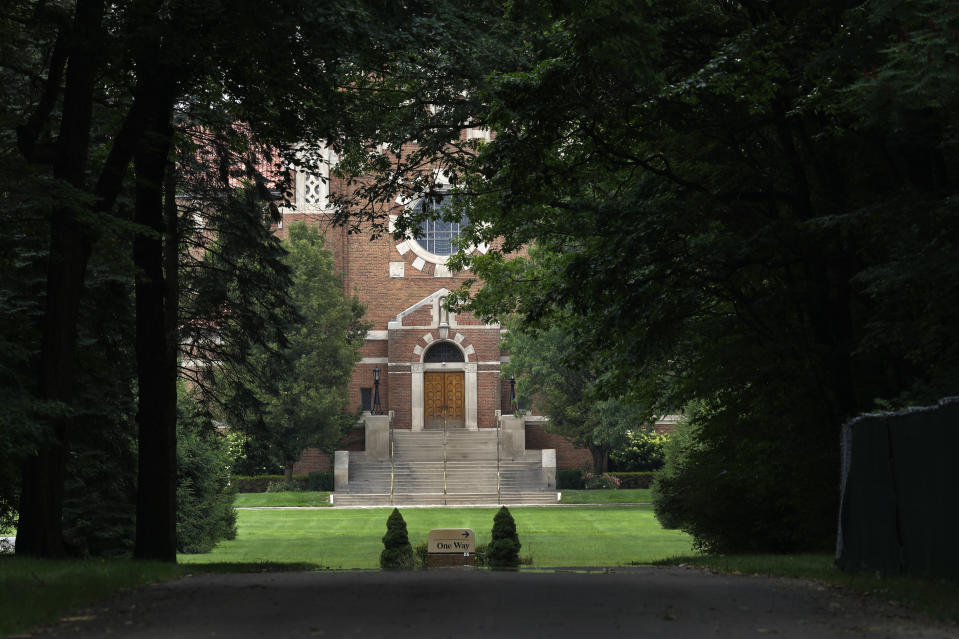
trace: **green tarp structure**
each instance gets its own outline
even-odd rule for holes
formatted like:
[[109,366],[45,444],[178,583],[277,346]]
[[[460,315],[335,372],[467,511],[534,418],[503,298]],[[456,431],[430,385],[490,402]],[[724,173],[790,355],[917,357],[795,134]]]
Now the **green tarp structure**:
[[846,571],[870,570],[888,575],[905,574],[959,579],[959,459],[959,398],[949,398],[932,407],[862,416],[843,426],[841,500],[836,559],[837,566]]

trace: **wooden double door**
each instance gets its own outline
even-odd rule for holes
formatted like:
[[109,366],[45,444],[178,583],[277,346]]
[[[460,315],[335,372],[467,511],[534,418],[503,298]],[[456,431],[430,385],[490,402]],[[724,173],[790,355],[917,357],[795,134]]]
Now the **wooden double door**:
[[431,428],[456,427],[461,428],[465,426],[465,377],[463,372],[435,372],[431,371],[424,374],[424,428]]

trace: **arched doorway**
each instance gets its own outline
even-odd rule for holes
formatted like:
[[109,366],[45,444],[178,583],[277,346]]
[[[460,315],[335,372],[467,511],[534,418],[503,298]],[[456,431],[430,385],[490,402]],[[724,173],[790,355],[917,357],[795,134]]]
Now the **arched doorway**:
[[453,342],[441,341],[434,344],[424,353],[423,362],[426,367],[423,380],[424,405],[423,424],[426,429],[451,428],[462,428],[466,426],[466,388],[464,368],[465,358],[464,354]]

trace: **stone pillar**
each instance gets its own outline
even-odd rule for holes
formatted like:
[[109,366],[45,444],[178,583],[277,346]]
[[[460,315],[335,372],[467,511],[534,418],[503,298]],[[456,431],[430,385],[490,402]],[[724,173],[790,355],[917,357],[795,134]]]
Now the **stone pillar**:
[[334,460],[334,492],[348,492],[349,486],[349,451],[335,451]]
[[420,362],[412,362],[411,367],[411,429],[414,431],[422,431],[424,427],[424,364]]
[[542,472],[546,490],[556,490],[556,453],[555,449],[542,449]]
[[365,423],[365,451],[367,460],[388,460],[390,456],[389,441],[389,433],[390,417],[387,415],[366,415],[362,416]]
[[500,415],[499,422],[501,428],[500,437],[500,459],[511,460],[521,459],[525,453],[525,421],[523,417],[518,417],[514,415]]
[[474,431],[478,430],[478,409],[477,411],[478,398],[477,394],[478,390],[478,365],[474,362],[469,362],[465,364],[464,373],[465,397],[465,430]]

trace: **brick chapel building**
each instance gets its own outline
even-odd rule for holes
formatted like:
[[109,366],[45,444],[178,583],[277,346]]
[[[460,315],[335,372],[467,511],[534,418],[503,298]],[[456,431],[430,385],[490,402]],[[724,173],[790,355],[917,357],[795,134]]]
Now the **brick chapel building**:
[[[321,229],[343,280],[345,294],[356,294],[366,307],[365,321],[372,323],[349,386],[350,409],[368,412],[375,408],[390,416],[390,426],[397,430],[420,431],[439,428],[474,430],[496,429],[502,416],[512,414],[510,380],[500,373],[509,356],[499,347],[503,328],[498,324],[488,324],[467,313],[448,313],[443,307],[444,298],[467,279],[476,279],[469,273],[453,273],[445,266],[460,230],[460,223],[435,220],[423,223],[415,237],[396,240],[389,233],[372,240],[368,234],[349,234],[345,228],[331,226],[330,194],[347,187],[340,179],[330,176],[327,163],[319,176],[297,170],[292,206],[284,208],[275,232],[283,239],[290,225],[302,221]],[[592,456],[563,437],[545,432],[542,418],[534,413],[523,417],[526,449],[556,449],[556,468],[590,468]],[[315,449],[307,449],[295,467],[297,473],[331,469],[329,456]],[[397,200],[390,214],[390,225],[406,207],[443,206],[443,198]],[[364,445],[361,426],[343,443],[345,449],[362,450]],[[469,250],[485,253],[489,247],[477,245]]]

